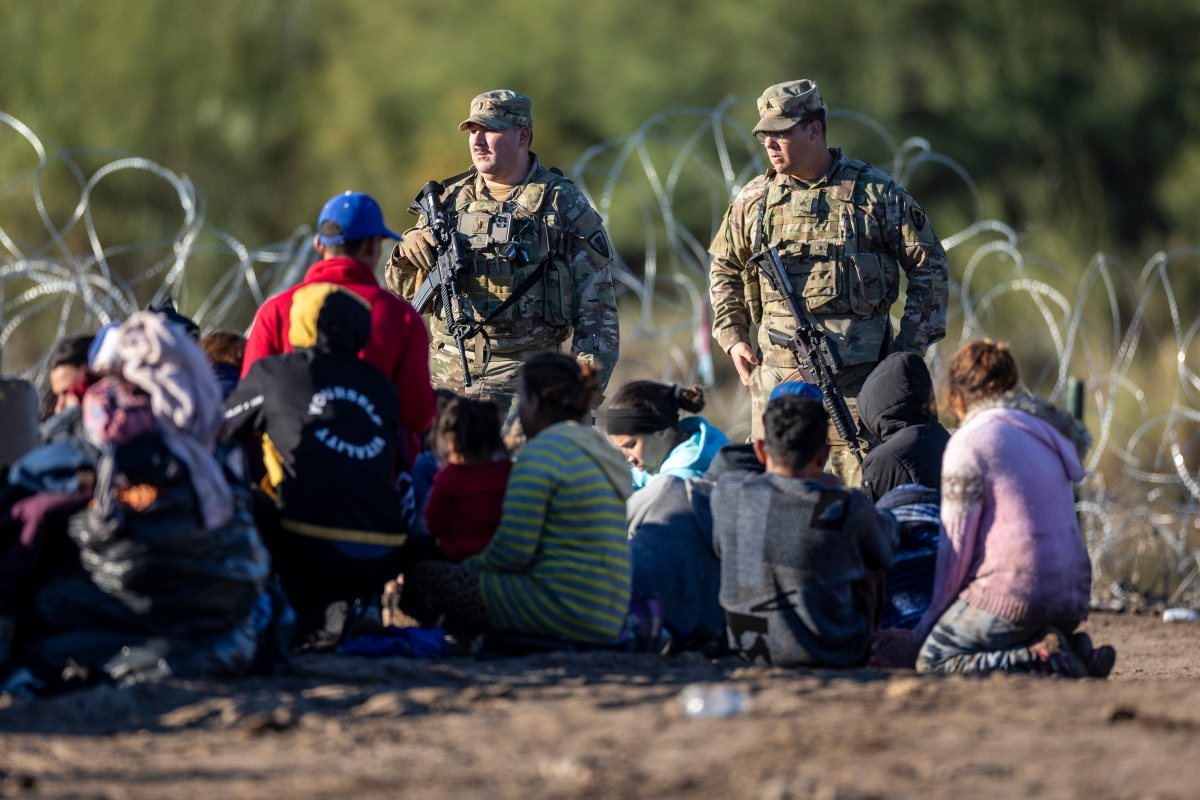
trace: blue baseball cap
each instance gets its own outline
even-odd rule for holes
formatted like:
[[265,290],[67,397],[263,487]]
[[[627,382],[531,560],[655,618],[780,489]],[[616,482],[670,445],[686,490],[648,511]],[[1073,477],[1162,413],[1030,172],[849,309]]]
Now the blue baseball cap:
[[787,381],[776,386],[771,392],[768,399],[768,404],[781,397],[790,396],[806,397],[823,403],[823,394],[817,386],[803,381]]
[[401,237],[385,226],[382,211],[378,203],[371,197],[364,193],[346,191],[330,199],[323,208],[319,216],[317,225],[319,240],[322,244],[333,245],[342,245],[349,241],[377,236],[381,236],[399,241]]

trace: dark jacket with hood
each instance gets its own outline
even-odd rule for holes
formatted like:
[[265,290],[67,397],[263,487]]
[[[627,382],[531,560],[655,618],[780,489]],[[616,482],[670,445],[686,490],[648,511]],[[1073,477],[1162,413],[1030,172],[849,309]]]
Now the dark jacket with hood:
[[862,488],[874,502],[896,487],[905,484],[917,484],[934,489],[940,489],[942,456],[951,436],[937,420],[933,381],[921,357],[910,353],[893,353],[880,362],[867,378],[857,399],[857,408],[862,428],[883,443],[872,448],[862,463]]
[[370,306],[354,293],[330,283],[315,283],[305,286],[293,296],[289,334],[294,352],[260,358],[226,401],[226,423],[229,434],[244,439],[261,432],[267,475],[264,484],[280,508],[283,528],[292,533],[333,541],[351,557],[379,557],[406,543],[407,523],[395,482],[399,424],[397,390],[381,371],[357,356],[371,332]]

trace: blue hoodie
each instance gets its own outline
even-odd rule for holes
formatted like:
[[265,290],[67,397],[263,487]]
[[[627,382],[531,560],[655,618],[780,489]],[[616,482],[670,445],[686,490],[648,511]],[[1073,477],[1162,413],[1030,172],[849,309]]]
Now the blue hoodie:
[[659,475],[672,475],[682,479],[693,478],[701,478],[720,448],[731,443],[724,433],[700,416],[690,416],[680,420],[679,427],[691,434],[689,438],[672,449],[656,474],[651,475],[638,468],[632,468],[634,489],[643,488],[653,478]]

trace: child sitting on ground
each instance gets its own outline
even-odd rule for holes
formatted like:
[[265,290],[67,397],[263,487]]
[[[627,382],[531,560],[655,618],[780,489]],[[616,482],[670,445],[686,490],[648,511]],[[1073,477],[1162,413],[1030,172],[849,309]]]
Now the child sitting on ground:
[[820,401],[791,393],[771,401],[764,416],[765,440],[754,441],[756,454],[766,466],[765,475],[734,471],[719,480],[712,495],[713,546],[721,562],[720,602],[726,617],[730,648],[748,660],[781,666],[855,666],[865,662],[871,635],[872,612],[860,586],[876,571],[891,567],[897,527],[889,511],[877,511],[863,491],[845,488],[835,476],[822,472],[831,451],[826,439],[829,419]]
[[500,411],[496,403],[457,397],[450,400],[436,418],[433,434],[438,459],[443,468],[435,474],[425,509],[426,527],[447,559],[456,563],[485,549],[494,535],[500,521],[504,496],[512,466],[502,440]]

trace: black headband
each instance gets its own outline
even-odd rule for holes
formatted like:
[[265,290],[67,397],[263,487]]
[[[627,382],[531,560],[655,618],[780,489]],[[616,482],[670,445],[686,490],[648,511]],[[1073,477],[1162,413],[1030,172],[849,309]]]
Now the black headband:
[[678,424],[679,418],[678,407],[670,414],[660,414],[650,409],[642,407],[611,409],[607,411],[605,419],[606,432],[610,435],[634,435],[652,433],[672,427]]

